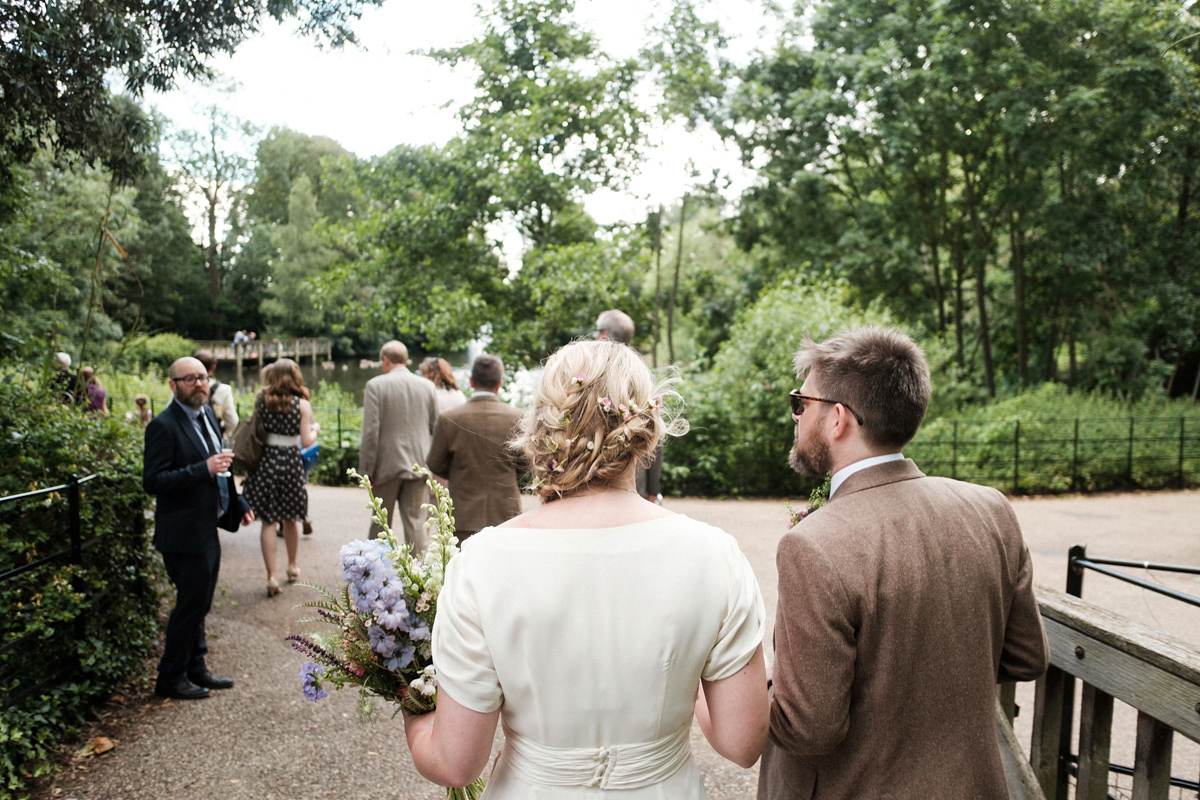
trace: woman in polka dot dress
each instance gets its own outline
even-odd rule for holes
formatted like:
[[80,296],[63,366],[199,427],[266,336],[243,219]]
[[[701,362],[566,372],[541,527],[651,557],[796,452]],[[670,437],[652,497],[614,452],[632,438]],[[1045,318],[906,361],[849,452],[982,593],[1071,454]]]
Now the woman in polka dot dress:
[[267,587],[268,597],[276,595],[281,591],[276,575],[276,526],[281,524],[288,558],[287,581],[294,582],[298,577],[297,555],[300,523],[307,515],[307,495],[300,446],[307,447],[315,441],[320,429],[314,419],[308,391],[297,363],[283,357],[263,370],[264,388],[256,397],[254,413],[262,415],[267,437],[260,462],[248,475],[243,486],[243,495],[262,522],[261,547],[268,578]]

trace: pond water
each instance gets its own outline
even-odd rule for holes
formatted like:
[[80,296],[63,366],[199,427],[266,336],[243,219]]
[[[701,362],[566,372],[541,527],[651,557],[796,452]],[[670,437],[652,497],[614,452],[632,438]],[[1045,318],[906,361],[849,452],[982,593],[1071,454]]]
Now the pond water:
[[[383,372],[377,360],[359,359],[340,359],[313,364],[307,357],[300,366],[306,386],[315,394],[314,406],[322,406],[317,389],[321,381],[335,385],[353,398],[356,405],[361,406],[367,381]],[[214,377],[235,387],[240,391],[254,392],[261,384],[258,368],[244,361],[241,382],[237,381],[236,365],[231,362],[219,362]],[[508,382],[510,386],[502,394],[506,400],[523,405],[536,383],[540,369],[533,373],[522,370]],[[452,366],[459,388],[469,393],[469,367],[467,351],[441,354]],[[410,366],[413,372],[425,355],[411,357]]]

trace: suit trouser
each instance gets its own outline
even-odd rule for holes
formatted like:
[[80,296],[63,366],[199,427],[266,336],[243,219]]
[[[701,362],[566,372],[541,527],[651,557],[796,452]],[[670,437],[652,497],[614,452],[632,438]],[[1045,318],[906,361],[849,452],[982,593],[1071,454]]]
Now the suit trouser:
[[[429,494],[426,482],[422,479],[407,479],[396,478],[383,481],[378,481],[373,484],[373,491],[382,504],[387,516],[388,525],[399,540],[401,531],[397,531],[393,522],[395,505],[399,500],[400,519],[403,537],[402,541],[412,542],[414,554],[424,552],[428,543],[428,537],[423,525],[424,513],[421,508],[422,504],[428,500]],[[376,538],[381,529],[373,520],[369,532],[369,538]]]
[[205,618],[211,607],[217,583],[220,563],[220,546],[208,552],[200,553],[163,552],[162,557],[167,573],[176,588],[177,598],[166,627],[164,650],[158,667],[159,681],[169,682],[191,674],[206,672],[205,658],[207,651],[205,628]]

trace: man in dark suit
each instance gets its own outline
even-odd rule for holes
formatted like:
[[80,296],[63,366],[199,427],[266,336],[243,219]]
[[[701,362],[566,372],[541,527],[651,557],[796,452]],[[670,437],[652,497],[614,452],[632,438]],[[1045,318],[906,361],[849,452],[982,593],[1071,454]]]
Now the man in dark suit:
[[156,496],[154,547],[161,552],[168,575],[176,587],[177,599],[168,621],[155,691],[158,695],[180,699],[206,698],[212,689],[232,688],[232,679],[213,675],[204,662],[207,651],[204,623],[216,588],[220,559],[218,524],[229,531],[252,522],[255,514],[238,494],[229,470],[233,455],[222,452],[218,421],[208,403],[208,373],[199,360],[188,357],[174,361],[169,372],[169,385],[175,399],[146,426],[143,477],[144,490]]
[[952,480],[927,477],[900,452],[918,431],[931,394],[930,371],[922,351],[909,338],[887,329],[864,329],[818,344],[808,341],[795,357],[796,374],[805,382],[791,397],[795,437],[790,463],[797,471],[814,476],[832,475],[830,501],[795,525],[779,542],[777,557],[779,575],[769,739],[762,758],[758,795],[761,800],[843,800],[887,797],[944,800],[1008,797],[995,724],[995,683],[1037,679],[1048,667],[1048,647],[1032,585],[1032,563],[1013,511],[999,491]]
[[469,401],[442,414],[437,421],[426,463],[433,474],[447,479],[454,508],[456,535],[460,541],[486,527],[500,524],[522,512],[518,484],[519,460],[507,446],[522,413],[498,398],[497,393],[503,382],[504,370],[500,358],[482,353],[474,361],[470,378],[473,394]]

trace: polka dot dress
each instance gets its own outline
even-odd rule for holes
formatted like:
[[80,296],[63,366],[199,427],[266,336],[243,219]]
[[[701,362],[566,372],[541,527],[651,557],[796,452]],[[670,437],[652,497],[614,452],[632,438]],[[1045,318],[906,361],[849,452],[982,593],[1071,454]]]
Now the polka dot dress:
[[[304,520],[307,516],[307,496],[302,458],[298,446],[279,447],[268,445],[263,448],[261,460],[255,469],[248,474],[243,486],[243,495],[259,519],[266,523],[277,523],[289,520]],[[255,413],[262,413],[266,432],[290,436],[299,436],[301,415],[298,397],[293,397],[291,408],[288,412],[273,412],[265,409],[261,399],[256,402]]]

